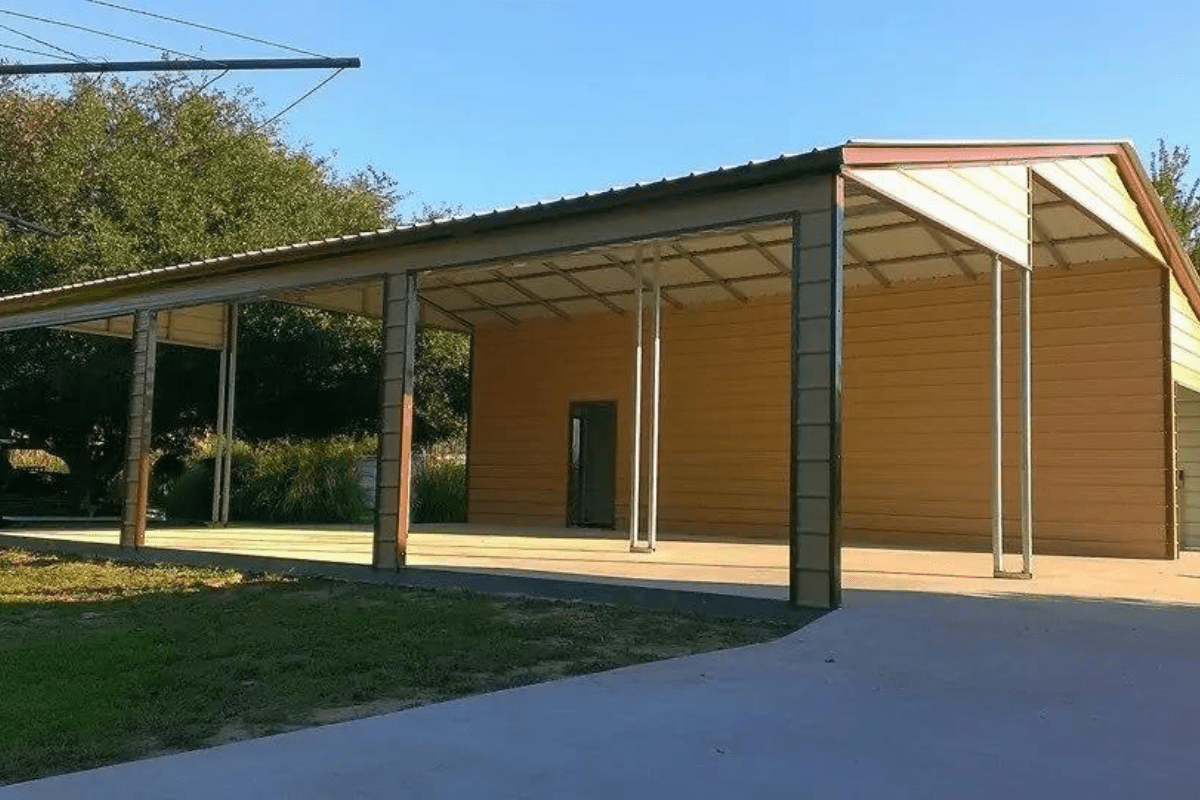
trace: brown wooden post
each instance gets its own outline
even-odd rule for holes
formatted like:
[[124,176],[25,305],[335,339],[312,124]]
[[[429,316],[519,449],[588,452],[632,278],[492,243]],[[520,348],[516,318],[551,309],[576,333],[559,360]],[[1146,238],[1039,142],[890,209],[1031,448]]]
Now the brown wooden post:
[[836,609],[841,603],[841,442],[842,278],[843,206],[843,178],[834,175],[830,182],[830,202],[827,209],[798,215],[793,219],[792,264],[792,431],[791,435],[789,600],[795,606]]
[[134,316],[132,340],[132,361],[124,475],[125,485],[120,546],[138,548],[144,546],[151,465],[150,451],[156,355],[157,313],[153,311],[137,311]]
[[412,272],[385,277],[383,308],[383,344],[381,390],[381,414],[378,457],[376,517],[372,565],[377,568],[396,569],[405,565],[410,510],[414,364],[418,297],[417,275]]

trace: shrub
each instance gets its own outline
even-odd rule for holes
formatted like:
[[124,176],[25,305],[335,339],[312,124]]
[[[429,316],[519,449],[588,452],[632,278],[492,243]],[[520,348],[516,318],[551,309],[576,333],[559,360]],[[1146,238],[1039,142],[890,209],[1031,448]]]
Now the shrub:
[[[232,491],[230,516],[237,521],[287,523],[357,523],[370,521],[373,515],[359,482],[359,462],[375,454],[376,439],[339,436],[325,439],[282,439],[254,445],[241,441],[234,441],[231,474]],[[422,523],[466,522],[466,466],[447,445],[413,456],[412,522]],[[217,436],[210,435],[196,441],[180,476],[159,486],[162,506],[170,519],[195,521],[210,519]]]
[[283,439],[256,447],[251,477],[243,493],[249,505],[249,519],[273,522],[359,522],[370,514],[358,484],[357,466],[360,459],[374,451],[376,445],[374,439],[339,436],[325,439]]
[[[234,441],[231,471],[231,518],[244,521],[267,522],[361,522],[370,518],[370,510],[364,501],[358,484],[357,461],[375,451],[375,439],[338,436],[326,439],[284,439],[253,445],[240,441]],[[163,488],[163,507],[171,518],[194,520],[210,518],[215,453],[218,438],[209,436],[196,442],[187,467],[180,477]]]
[[414,457],[414,472],[413,476],[411,518],[413,523],[449,523],[466,521],[466,466],[455,459],[428,456],[418,459]]

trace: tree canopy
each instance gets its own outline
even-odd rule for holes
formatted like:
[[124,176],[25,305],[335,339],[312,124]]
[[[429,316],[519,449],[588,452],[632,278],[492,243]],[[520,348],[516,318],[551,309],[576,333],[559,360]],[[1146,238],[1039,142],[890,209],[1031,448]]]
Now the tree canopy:
[[1164,139],[1159,139],[1157,148],[1151,157],[1151,179],[1194,264],[1200,265],[1200,178],[1189,178],[1189,169],[1191,158],[1190,150],[1185,146],[1171,145]]
[[[49,92],[25,80],[0,84],[0,209],[61,234],[49,237],[0,227],[0,295],[277,245],[379,228],[395,222],[396,183],[373,169],[341,176],[328,158],[289,144],[276,127],[261,125],[257,101],[249,92],[201,89],[178,75],[167,73],[141,83],[78,80],[64,93]],[[376,321],[270,303],[249,305],[243,314],[238,389],[238,432],[251,439],[369,432],[376,428],[379,337]],[[52,451],[67,460],[83,494],[111,477],[120,466],[128,372],[128,346],[125,342],[81,334],[45,330],[0,334],[0,436]],[[155,414],[156,444],[169,449],[214,421],[216,399],[216,356],[210,352],[164,346],[161,350]],[[457,435],[454,418],[465,418],[465,378],[421,375],[417,385],[459,392],[453,397],[417,397],[418,436]],[[456,340],[450,350],[463,354],[459,359],[430,359],[427,368],[465,370],[466,343]],[[422,332],[424,348],[444,334]]]

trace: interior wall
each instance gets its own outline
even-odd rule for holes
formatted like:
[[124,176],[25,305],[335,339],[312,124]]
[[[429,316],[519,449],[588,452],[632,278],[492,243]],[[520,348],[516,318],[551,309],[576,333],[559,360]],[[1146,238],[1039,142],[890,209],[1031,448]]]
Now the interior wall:
[[[973,281],[966,277],[900,284],[891,289],[860,289],[847,296],[845,308],[844,522],[847,542],[990,550],[991,463],[990,458],[990,276]],[[1035,551],[1045,553],[1162,557],[1167,553],[1165,481],[1171,470],[1164,405],[1163,283],[1161,269],[1146,261],[1129,260],[1036,271],[1033,281],[1033,436]],[[1008,271],[1004,287],[1004,506],[1008,548],[1019,549],[1017,275]]]
[[[660,476],[660,530],[787,539],[790,299],[784,296],[673,309],[664,304]],[[618,418],[616,488],[617,530],[628,528],[634,326],[633,315],[598,314],[565,321],[557,319],[483,325],[476,327],[470,460],[470,513],[472,522],[563,526],[566,506],[568,411],[572,401],[616,400]],[[646,355],[644,436],[648,436],[650,339]],[[643,499],[646,503],[646,464],[643,460]]]
[[[846,542],[986,550],[990,548],[990,287],[986,277],[942,279],[847,290],[845,301],[843,469],[843,519]],[[1033,282],[1034,386],[1035,547],[1038,552],[1164,557],[1166,536],[1165,476],[1171,471],[1164,419],[1163,284],[1159,267],[1137,260],[1038,271]],[[696,532],[787,541],[790,300],[778,297],[666,310],[664,321],[660,519],[662,532]],[[616,400],[618,404],[617,528],[628,521],[630,395],[633,338],[631,318],[610,315],[478,326],[473,394],[470,503],[471,522],[562,526],[566,513],[567,413],[571,400]],[[1018,546],[1016,275],[1009,272],[1005,286],[1005,505],[1010,545]]]

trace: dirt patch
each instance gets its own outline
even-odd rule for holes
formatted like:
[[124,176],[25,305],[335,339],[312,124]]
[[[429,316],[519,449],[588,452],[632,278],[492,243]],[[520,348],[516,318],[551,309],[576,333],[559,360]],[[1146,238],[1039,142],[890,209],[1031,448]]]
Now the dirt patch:
[[437,699],[430,694],[401,700],[393,699],[378,700],[360,704],[320,709],[311,713],[308,718],[310,724],[323,725],[397,712],[433,702]]
[[203,743],[208,747],[213,747],[260,737],[277,730],[261,725],[250,725],[238,720],[222,726],[218,732]]

